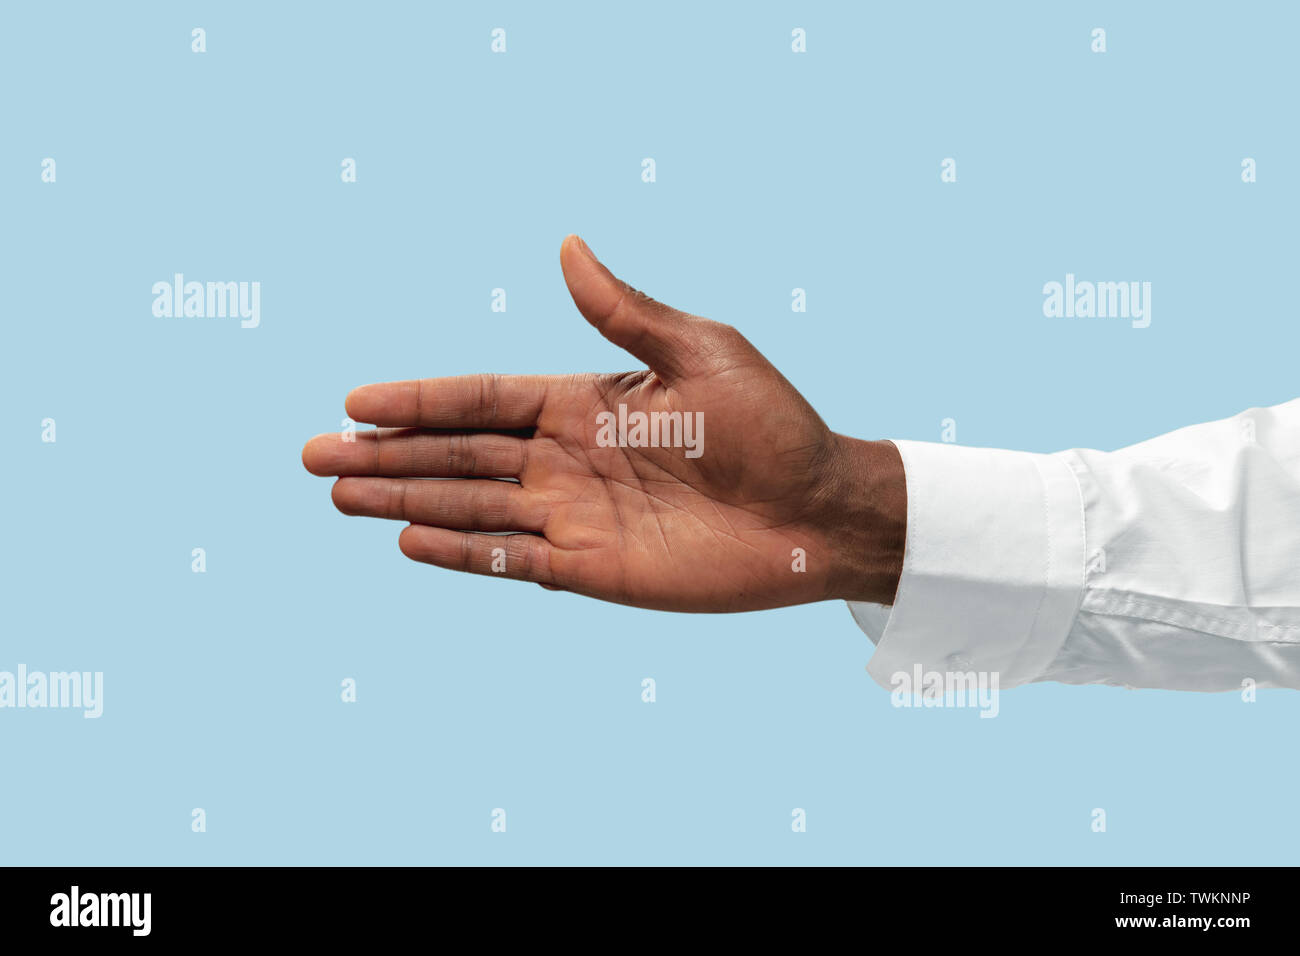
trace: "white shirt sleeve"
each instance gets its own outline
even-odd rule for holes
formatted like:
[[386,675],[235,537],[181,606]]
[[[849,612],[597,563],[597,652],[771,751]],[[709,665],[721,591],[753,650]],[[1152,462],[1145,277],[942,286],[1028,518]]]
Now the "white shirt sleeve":
[[1042,680],[1205,691],[1236,690],[1249,685],[1300,688],[1300,399],[1270,409],[1251,409],[1230,419],[1194,426],[1114,452],[1072,450],[1048,455],[896,440],[907,478],[907,538],[902,572],[893,607],[849,602],[855,619],[877,645],[867,670],[883,687],[893,687],[898,673],[996,673],[1001,688]]

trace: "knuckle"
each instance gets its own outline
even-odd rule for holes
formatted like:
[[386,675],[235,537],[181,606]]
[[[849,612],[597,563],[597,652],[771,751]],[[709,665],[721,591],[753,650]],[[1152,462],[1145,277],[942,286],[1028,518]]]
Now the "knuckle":
[[500,393],[500,375],[493,373],[485,373],[480,378],[480,408],[487,413],[489,420],[495,420],[499,411]]
[[459,474],[471,475],[476,473],[477,463],[474,445],[469,435],[453,435],[448,438],[446,463],[446,472],[451,475]]
[[392,517],[405,520],[407,509],[407,483],[402,481],[395,481],[389,484],[388,512]]
[[734,326],[730,324],[710,320],[713,333],[718,342],[722,344],[737,345],[747,341],[741,332]]
[[724,367],[737,355],[752,348],[740,331],[733,326],[711,320],[702,320],[706,323],[695,341],[695,354],[704,367]]
[[532,574],[533,558],[531,536],[524,534],[516,534],[511,536],[507,545],[508,565],[514,577],[528,577]]

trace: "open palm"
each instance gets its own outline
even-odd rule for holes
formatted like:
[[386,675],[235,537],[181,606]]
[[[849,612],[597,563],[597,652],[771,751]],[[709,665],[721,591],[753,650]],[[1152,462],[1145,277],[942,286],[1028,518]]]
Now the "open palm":
[[644,362],[649,369],[621,374],[546,376],[477,375],[363,386],[346,398],[349,417],[381,427],[351,437],[320,435],[306,444],[302,461],[314,474],[342,476],[333,489],[334,504],[345,513],[408,521],[398,544],[413,559],[451,569],[510,577],[636,606],[683,611],[751,610],[837,597],[862,596],[889,579],[891,568],[862,568],[862,556],[849,554],[863,539],[844,530],[846,520],[876,521],[878,508],[860,493],[874,485],[862,471],[891,469],[891,458],[832,432],[790,383],[735,329],[663,306],[615,278],[575,236],[562,245],[561,266],[577,308],[603,335]]

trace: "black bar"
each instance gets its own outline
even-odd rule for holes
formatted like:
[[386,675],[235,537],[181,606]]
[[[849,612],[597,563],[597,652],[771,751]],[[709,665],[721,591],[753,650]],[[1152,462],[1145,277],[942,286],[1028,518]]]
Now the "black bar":
[[[324,943],[403,941],[414,931],[469,932],[468,940],[489,941],[514,933],[535,934],[534,944],[596,939],[622,947],[647,934],[662,946],[725,930],[732,942],[787,931],[811,939],[843,930],[862,943],[891,939],[919,946],[936,941],[1004,940],[1023,931],[1036,940],[1109,939],[1175,943],[1203,939],[1226,944],[1285,933],[1294,925],[1295,870],[1286,868],[826,868],[810,870],[624,868],[612,873],[576,867],[542,873],[534,869],[346,868],[56,868],[0,869],[0,920],[5,940],[85,945],[152,940],[206,943],[317,939]],[[118,926],[71,926],[71,922],[118,922]]]

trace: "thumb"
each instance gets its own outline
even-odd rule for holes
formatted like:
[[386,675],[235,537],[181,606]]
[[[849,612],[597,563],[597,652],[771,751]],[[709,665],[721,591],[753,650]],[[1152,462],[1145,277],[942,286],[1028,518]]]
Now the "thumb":
[[643,294],[617,278],[597,259],[582,239],[570,234],[561,246],[561,264],[567,286],[578,310],[609,341],[631,353],[664,379],[669,381],[687,376],[694,351],[692,344],[701,321],[695,317],[671,308]]

